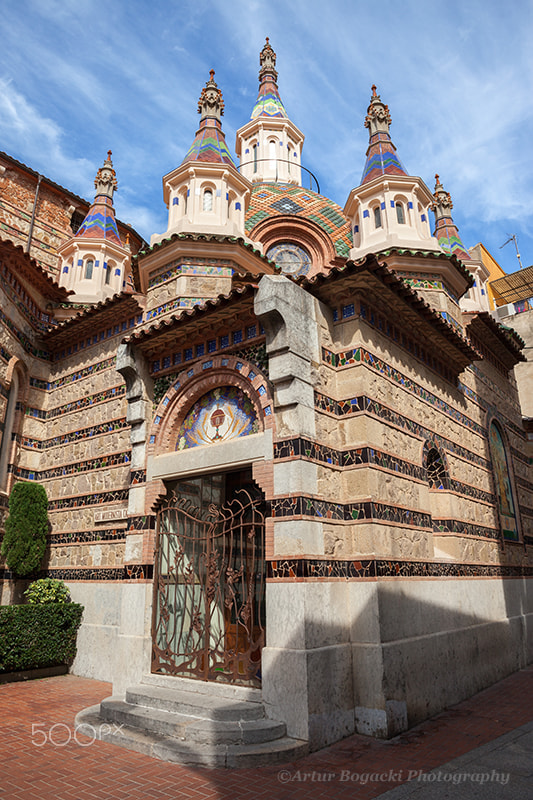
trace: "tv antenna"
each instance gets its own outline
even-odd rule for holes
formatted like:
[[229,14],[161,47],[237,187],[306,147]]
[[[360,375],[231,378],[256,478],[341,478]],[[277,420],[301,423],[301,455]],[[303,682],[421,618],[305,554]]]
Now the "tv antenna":
[[517,238],[515,234],[511,235],[508,234],[509,239],[508,237],[507,241],[498,249],[502,249],[505,246],[512,241],[514,241],[516,252],[516,254],[519,264],[521,270],[523,267],[521,260],[521,257],[518,248],[517,242]]

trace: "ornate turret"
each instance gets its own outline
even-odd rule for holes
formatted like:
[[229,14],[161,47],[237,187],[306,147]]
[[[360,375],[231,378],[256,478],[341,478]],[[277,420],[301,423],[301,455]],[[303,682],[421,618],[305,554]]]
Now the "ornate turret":
[[241,173],[254,183],[263,182],[277,182],[301,185],[301,152],[304,136],[290,120],[280,97],[277,84],[276,55],[268,39],[260,54],[259,91],[249,122],[237,131],[236,152],[240,159]]
[[129,246],[122,244],[118,231],[113,203],[113,196],[117,186],[116,174],[111,159],[111,149],[103,165],[97,172],[94,182],[95,190],[95,198],[86,216],[76,234],[58,249],[62,263],[59,283],[75,293],[70,299],[74,302],[99,302],[116,293],[123,291],[127,286],[127,274],[130,266],[131,254]]
[[374,84],[371,88],[372,94],[364,124],[369,131],[369,146],[366,154],[367,158],[361,181],[361,184],[367,183],[377,177],[384,175],[408,175],[396,153],[396,148],[392,142],[390,135],[391,118],[388,106],[382,102]]
[[222,129],[221,118],[224,113],[224,103],[221,92],[214,79],[214,70],[210,70],[210,78],[202,90],[198,104],[198,113],[201,114],[200,125],[193,142],[182,163],[195,162],[205,162],[226,164],[235,168],[235,164],[228,149]]
[[249,199],[250,183],[240,175],[226,144],[221,122],[224,111],[224,103],[221,91],[214,79],[215,72],[211,69],[209,78],[201,92],[198,104],[200,124],[192,144],[179,167],[163,177],[164,199],[169,212],[167,231],[163,234],[156,234],[150,239],[153,245],[174,233],[208,233],[244,237],[244,213]]
[[437,241],[432,237],[429,222],[429,212],[433,199],[430,190],[420,178],[408,175],[396,154],[396,149],[390,137],[391,116],[387,105],[383,103],[374,85],[364,124],[369,132],[369,144],[366,154],[366,162],[360,186],[351,191],[344,210],[352,225],[354,247],[350,252],[351,258],[360,258],[368,252],[377,252],[393,248],[420,250],[439,250]]
[[455,255],[464,265],[473,276],[474,282],[467,292],[461,297],[460,302],[461,309],[465,311],[489,311],[487,284],[489,273],[488,269],[480,259],[472,258],[462,241],[457,228],[452,217],[453,204],[450,193],[446,191],[440,181],[438,173],[435,177],[436,182],[433,196],[434,202],[431,208],[435,215],[435,228],[434,235],[437,239],[440,246],[444,252]]
[[453,220],[451,212],[453,208],[453,204],[450,193],[445,191],[439,179],[439,174],[435,175],[436,182],[433,196],[434,202],[431,208],[435,215],[435,228],[434,235],[437,239],[441,247],[444,251],[455,255],[462,260],[470,261],[471,257],[463,244],[456,226]]
[[265,45],[260,54],[260,64],[259,79],[260,83],[258,96],[251,115],[252,120],[258,117],[280,117],[288,119],[288,115],[284,107],[280,97],[277,82],[278,73],[275,68],[276,60],[276,56],[267,36]]

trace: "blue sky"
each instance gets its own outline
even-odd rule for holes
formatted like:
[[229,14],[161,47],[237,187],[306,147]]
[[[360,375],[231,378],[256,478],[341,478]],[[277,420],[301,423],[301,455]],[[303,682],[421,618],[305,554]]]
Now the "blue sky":
[[166,211],[162,197],[161,177],[181,163],[197,129],[197,99],[212,67],[225,99],[224,132],[233,153],[236,130],[248,120],[257,94],[258,55],[268,35],[276,52],[280,94],[292,121],[306,134],[302,162],[318,177],[322,193],[343,206],[350,190],[360,182],[368,139],[363,123],[373,82],[392,115],[391,135],[408,173],[421,176],[432,190],[436,171],[454,201],[454,217],[466,246],[482,241],[508,272],[518,267],[513,244],[499,249],[511,233],[517,234],[524,267],[533,263],[533,2],[529,0],[425,0],[382,0],[378,3],[359,0],[151,0],[2,0],[2,46],[0,50],[0,149],[84,197],[92,199],[94,174],[111,148],[120,189],[114,197],[118,216],[138,229],[145,238],[166,229]]

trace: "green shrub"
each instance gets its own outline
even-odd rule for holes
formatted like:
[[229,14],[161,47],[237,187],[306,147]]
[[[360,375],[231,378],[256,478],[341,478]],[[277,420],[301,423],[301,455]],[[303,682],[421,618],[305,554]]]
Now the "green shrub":
[[50,578],[43,578],[32,582],[24,594],[29,604],[66,603],[70,602],[69,590],[63,581]]
[[14,485],[9,498],[9,515],[6,520],[5,527],[5,533],[1,551],[11,572],[17,577],[23,577],[30,574],[40,567],[45,552],[48,527],[47,507],[48,503],[45,488],[39,484],[20,482]]
[[83,611],[83,606],[72,603],[41,604],[6,606],[0,606],[0,672],[9,672],[46,667],[71,663],[76,653],[76,638]]

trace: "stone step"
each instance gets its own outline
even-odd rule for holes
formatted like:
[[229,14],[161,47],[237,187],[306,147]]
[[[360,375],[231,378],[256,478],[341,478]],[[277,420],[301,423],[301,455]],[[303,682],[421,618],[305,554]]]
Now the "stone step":
[[129,687],[126,692],[126,702],[147,708],[171,711],[190,716],[214,720],[236,721],[250,719],[261,719],[264,715],[264,708],[262,703],[231,699],[197,692],[191,689],[185,690],[145,684]]
[[96,705],[82,711],[76,716],[76,726],[80,733],[86,733],[89,737],[112,743],[162,760],[188,765],[212,767],[247,768],[293,760],[308,754],[308,742],[283,736],[266,742],[235,744],[228,743],[210,744],[184,741],[163,733],[130,726],[126,724],[104,721],[100,713],[100,706]]
[[208,719],[159,708],[137,705],[117,697],[111,697],[103,700],[100,706],[100,716],[103,722],[136,728],[175,738],[189,743],[210,744],[245,744],[260,743],[283,737],[287,730],[283,723],[263,718],[232,720]]
[[200,680],[189,677],[176,676],[156,673],[146,673],[139,682],[144,685],[157,686],[164,688],[169,688],[209,695],[211,697],[220,697],[242,701],[262,703],[262,689],[222,682]]

